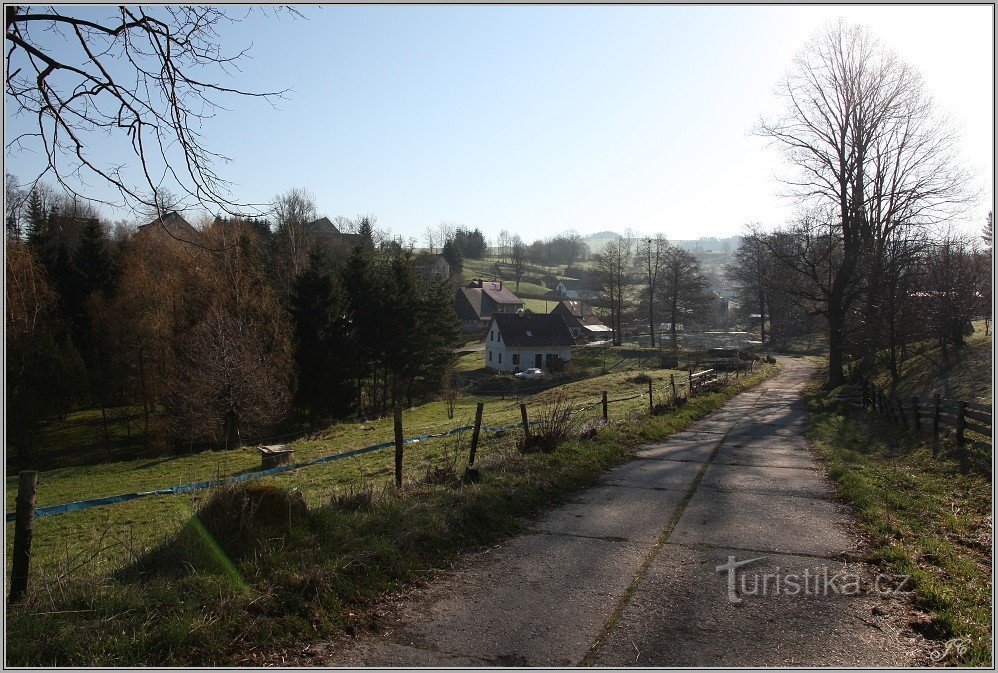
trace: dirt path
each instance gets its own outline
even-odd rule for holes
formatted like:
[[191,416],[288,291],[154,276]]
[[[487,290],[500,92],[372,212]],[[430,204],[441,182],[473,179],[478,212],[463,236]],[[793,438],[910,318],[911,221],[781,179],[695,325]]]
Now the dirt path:
[[[308,647],[302,663],[319,666],[571,666],[761,666],[788,665],[891,666],[915,664],[920,642],[905,626],[908,601],[875,592],[890,587],[856,558],[858,543],[849,512],[832,498],[833,488],[803,438],[806,410],[800,394],[814,368],[805,360],[787,358],[780,375],[733,400],[685,432],[637,450],[635,459],[606,473],[599,484],[534,522],[530,531],[485,552],[466,555],[454,568],[408,597],[387,614],[381,632]],[[756,560],[731,572],[725,568],[752,559]]]

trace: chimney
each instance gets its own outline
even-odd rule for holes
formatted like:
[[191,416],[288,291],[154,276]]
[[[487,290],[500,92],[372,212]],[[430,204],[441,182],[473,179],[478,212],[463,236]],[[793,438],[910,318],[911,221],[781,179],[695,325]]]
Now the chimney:
[[498,283],[498,288],[501,292],[502,288],[502,283],[501,279]]

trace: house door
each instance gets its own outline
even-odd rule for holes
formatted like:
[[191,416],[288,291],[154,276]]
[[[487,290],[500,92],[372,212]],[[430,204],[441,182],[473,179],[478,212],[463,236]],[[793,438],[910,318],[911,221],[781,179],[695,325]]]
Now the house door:
[[535,367],[538,368],[542,368],[542,354],[538,353],[536,354],[535,355]]

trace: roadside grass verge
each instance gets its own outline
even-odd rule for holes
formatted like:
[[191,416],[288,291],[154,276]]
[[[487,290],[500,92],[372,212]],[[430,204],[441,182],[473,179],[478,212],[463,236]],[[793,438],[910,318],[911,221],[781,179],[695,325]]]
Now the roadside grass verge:
[[69,572],[68,567],[33,576],[28,600],[7,610],[7,665],[43,666],[220,665],[260,663],[258,655],[373,625],[373,606],[378,599],[452,563],[460,553],[490,544],[523,530],[529,518],[594,483],[599,473],[630,456],[632,447],[668,436],[718,407],[729,398],[776,373],[777,367],[769,366],[716,392],[703,394],[661,416],[648,416],[646,400],[610,409],[614,422],[591,439],[573,439],[549,453],[517,453],[518,431],[490,437],[476,462],[482,479],[476,484],[462,484],[457,477],[467,460],[457,441],[441,449],[444,478],[412,468],[401,492],[385,485],[382,473],[350,481],[350,490],[372,487],[372,500],[355,499],[320,478],[323,467],[255,483],[309,503],[306,510],[275,530],[268,529],[251,540],[228,541],[210,534],[194,515],[206,504],[192,498],[151,498],[131,508],[105,508],[132,517],[134,528],[165,530],[155,504],[172,503],[175,526],[150,548],[134,542],[112,521],[107,521],[109,545],[131,546],[123,565],[105,567],[103,574]]
[[952,649],[944,665],[992,666],[991,608],[993,592],[991,556],[993,551],[992,488],[988,475],[961,472],[958,460],[950,456],[945,444],[935,453],[930,439],[902,434],[863,412],[835,406],[828,394],[815,392],[809,396],[810,416],[808,433],[819,453],[824,457],[832,477],[839,483],[839,495],[854,506],[860,525],[870,544],[870,560],[896,575],[910,575],[916,594],[916,606],[929,616],[929,621],[912,625],[926,637],[943,642],[957,638],[965,639],[966,650]]

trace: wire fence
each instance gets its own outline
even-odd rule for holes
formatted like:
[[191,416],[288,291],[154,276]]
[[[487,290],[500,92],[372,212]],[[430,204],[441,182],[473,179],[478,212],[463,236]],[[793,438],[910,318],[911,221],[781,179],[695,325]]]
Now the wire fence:
[[[395,408],[395,439],[300,462],[266,466],[267,455],[261,451],[264,469],[199,481],[194,481],[163,488],[124,493],[36,508],[35,497],[38,484],[38,473],[33,471],[20,472],[15,512],[6,513],[5,521],[14,525],[12,590],[26,580],[34,519],[55,516],[157,496],[167,496],[192,493],[300,471],[318,466],[395,448],[396,485],[401,487],[404,447],[471,432],[472,436],[468,467],[475,466],[475,454],[481,434],[497,434],[521,429],[527,436],[532,426],[543,424],[543,420],[529,421],[526,403],[517,401],[522,415],[520,423],[489,425],[482,423],[485,402],[477,402],[475,425],[462,424],[445,430],[405,437],[402,431],[401,409]],[[674,404],[679,398],[687,398],[716,387],[730,378],[731,374],[725,373],[723,379],[713,369],[701,372],[688,374],[685,381],[677,381],[674,373],[657,390],[649,376],[647,391],[611,397],[605,389],[598,400],[589,395],[570,398],[560,394],[558,404],[567,405],[569,415],[585,414],[601,408],[596,422],[610,422],[610,406],[644,398],[648,399],[647,412],[654,412],[657,406]],[[511,405],[489,404],[497,415],[508,417]],[[531,407],[551,406],[552,401],[535,401]]]

